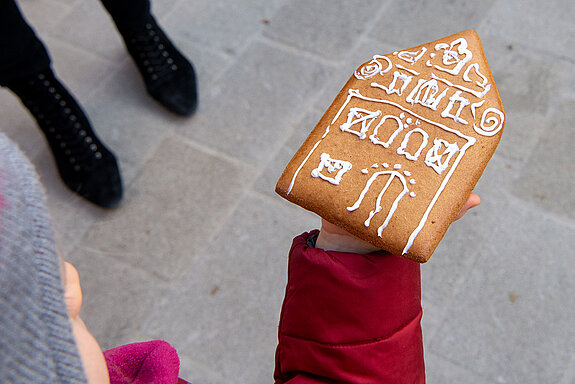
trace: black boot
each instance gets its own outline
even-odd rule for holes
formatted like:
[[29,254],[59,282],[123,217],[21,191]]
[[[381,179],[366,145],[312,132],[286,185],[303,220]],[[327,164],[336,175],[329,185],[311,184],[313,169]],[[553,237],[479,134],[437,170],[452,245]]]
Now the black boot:
[[144,80],[148,92],[152,97],[171,111],[179,115],[188,116],[194,112],[197,106],[197,89],[195,73],[193,66],[176,48],[156,22],[151,14],[148,21],[141,28],[119,29],[129,53],[135,62]]
[[51,149],[61,177],[67,186],[73,191],[90,201],[100,206],[109,208],[114,206],[121,200],[123,192],[121,178],[115,157],[97,138],[84,112],[74,98],[57,79],[49,68],[31,77],[16,81],[7,85],[21,100],[37,121],[47,140]]

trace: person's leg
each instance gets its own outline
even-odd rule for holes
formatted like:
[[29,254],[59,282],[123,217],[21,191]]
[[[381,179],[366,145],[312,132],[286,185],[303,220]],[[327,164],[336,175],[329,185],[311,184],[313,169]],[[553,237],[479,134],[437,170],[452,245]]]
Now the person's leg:
[[184,116],[191,115],[197,107],[197,89],[195,73],[192,65],[173,44],[152,15],[149,0],[100,0],[114,21],[118,30],[122,36],[128,51],[142,76],[148,92],[152,97],[171,111]]
[[118,28],[119,29],[135,29],[140,28],[148,22],[151,12],[151,7],[150,0],[101,0],[101,2],[114,21]]
[[0,0],[0,85],[5,86],[8,81],[29,76],[50,67],[50,59],[47,51],[32,29],[24,19],[14,0]]
[[73,96],[58,79],[51,68],[48,54],[44,46],[23,17],[14,0],[0,0],[0,78],[0,85],[5,86],[17,95],[36,120],[47,140],[57,165],[61,178],[70,189],[96,204],[105,207],[110,207],[118,203],[122,196],[122,185],[119,171],[115,157],[96,136],[85,113]]

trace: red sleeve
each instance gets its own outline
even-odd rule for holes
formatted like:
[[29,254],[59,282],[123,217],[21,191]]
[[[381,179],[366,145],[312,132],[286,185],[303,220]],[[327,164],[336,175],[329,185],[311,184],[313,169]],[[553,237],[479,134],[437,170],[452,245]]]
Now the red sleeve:
[[279,327],[279,343],[276,353],[275,382],[294,384],[325,383],[329,382],[363,384],[420,384],[425,382],[421,322],[421,295],[420,264],[401,257],[382,253],[363,255],[340,252],[329,252],[307,246],[307,238],[314,233],[306,233],[294,239],[290,254],[288,272],[288,280]]

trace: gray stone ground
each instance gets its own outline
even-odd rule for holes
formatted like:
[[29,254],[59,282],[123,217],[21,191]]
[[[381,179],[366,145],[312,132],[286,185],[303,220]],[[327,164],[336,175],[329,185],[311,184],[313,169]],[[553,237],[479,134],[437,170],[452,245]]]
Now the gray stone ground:
[[424,334],[428,382],[432,384],[571,384],[575,383],[575,272],[572,267],[575,242],[574,115],[575,89],[575,2],[568,0],[419,1],[415,0],[155,0],[154,11],[175,42],[197,66],[202,104],[194,118],[173,117],[146,96],[143,85],[108,16],[96,0],[21,0],[21,6],[50,49],[57,72],[82,103],[102,139],[118,154],[127,191],[121,208],[108,212],[89,205],[66,190],[58,177],[50,154],[32,119],[8,91],[0,91],[0,128],[17,141],[37,166],[47,190],[63,253],[80,269],[85,295],[84,318],[104,348],[154,338],[169,340],[182,354],[182,376],[195,383],[271,383],[277,324],[286,276],[286,254],[293,236],[318,225],[318,218],[274,196],[273,188],[281,170],[356,66],[377,53],[389,53],[472,27],[479,32],[508,113],[506,129],[501,144],[477,188],[484,204],[452,227],[429,263],[423,266]]

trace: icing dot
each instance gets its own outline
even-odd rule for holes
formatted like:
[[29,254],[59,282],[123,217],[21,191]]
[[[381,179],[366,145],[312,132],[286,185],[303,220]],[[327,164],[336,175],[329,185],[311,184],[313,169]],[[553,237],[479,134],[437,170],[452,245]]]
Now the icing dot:
[[379,167],[380,166],[376,163],[374,163],[371,167],[375,169]]
[[415,192],[410,192],[410,196],[412,197],[416,197],[416,196]]
[[411,183],[409,184],[415,185],[416,184],[416,180],[415,179],[411,179],[409,182]]
[[385,168],[388,168],[389,166],[389,164],[388,163],[384,163],[381,165]]
[[404,124],[404,128],[407,129],[409,128],[409,125],[408,124]]
[[406,122],[409,124],[412,124],[413,122],[414,121],[410,118],[407,118]]
[[402,172],[404,173],[404,175],[409,177],[410,175],[411,177],[411,172],[407,171]]
[[364,174],[367,174],[368,172],[368,170],[367,169],[363,169],[360,171]]
[[431,53],[430,56],[432,58],[433,58],[437,55],[435,53]]
[[394,169],[401,169],[402,168],[401,164],[395,164],[394,167]]
[[404,113],[401,113],[399,117],[402,119],[406,116],[405,115]]

